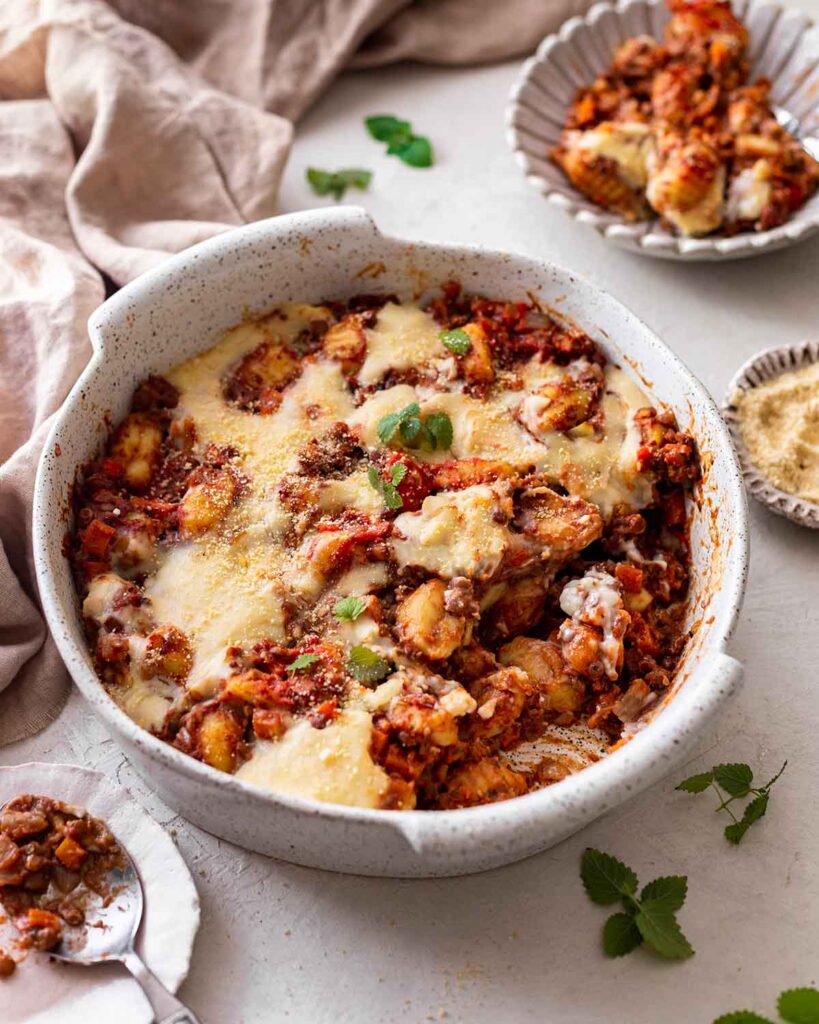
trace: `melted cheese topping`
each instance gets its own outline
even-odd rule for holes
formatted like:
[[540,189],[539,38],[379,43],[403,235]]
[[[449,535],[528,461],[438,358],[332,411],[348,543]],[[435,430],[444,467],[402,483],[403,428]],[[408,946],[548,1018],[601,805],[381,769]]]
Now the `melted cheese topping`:
[[457,492],[446,492],[425,498],[420,512],[400,514],[395,521],[396,536],[391,541],[392,550],[400,565],[419,566],[443,578],[462,576],[488,579],[497,570],[508,544],[509,530],[496,520],[496,516],[500,510],[500,501],[496,492],[488,485],[477,485]]
[[[224,378],[260,343],[291,343],[310,320],[329,314],[320,308],[289,304],[262,319],[230,329],[214,348],[183,363],[167,375],[180,393],[174,418],[194,421],[197,457],[211,444],[234,447],[239,454],[231,463],[242,479],[239,499],[228,514],[198,537],[146,552],[143,606],[115,609],[115,599],[128,582],[111,573],[93,579],[83,610],[88,617],[128,634],[131,658],[111,692],[128,714],[146,728],[158,730],[182,688],[174,680],[141,677],[145,634],[158,624],[173,624],[185,634],[193,648],[193,664],[185,684],[196,699],[212,697],[232,671],[227,651],[265,639],[287,643],[286,623],[293,608],[323,607],[324,637],[346,649],[363,644],[402,667],[413,665],[368,612],[351,622],[336,620],[330,612],[336,599],[348,595],[365,596],[389,584],[390,568],[383,560],[354,565],[335,577],[317,556],[337,542],[338,532],[312,530],[294,540],[292,516],[276,487],[284,474],[299,470],[295,457],[303,445],[343,420],[367,448],[384,448],[376,430],[382,417],[417,401],[423,416],[445,412],[452,421],[453,439],[450,451],[413,450],[413,458],[430,462],[473,458],[505,461],[523,471],[538,470],[576,495],[597,503],[606,514],[620,501],[642,508],[651,501],[651,479],[637,472],[636,451],[641,442],[633,414],[649,401],[624,372],[614,366],[605,367],[605,390],[594,430],[587,423],[568,432],[538,431],[525,406],[543,383],[589,368],[583,360],[564,368],[535,360],[500,378],[482,400],[464,393],[453,356],[441,346],[439,324],[416,306],[387,303],[366,333],[367,355],[357,377],[362,387],[380,382],[390,371],[421,370],[419,386],[400,384],[369,394],[358,406],[340,365],[319,353],[305,358],[300,376],[285,388],[277,411],[261,416],[226,403],[222,391]],[[389,778],[370,758],[371,713],[385,709],[403,689],[400,670],[373,691],[350,682],[341,715],[322,730],[298,719],[278,741],[254,741],[250,759],[236,772],[240,778],[285,793],[357,806],[378,806]],[[502,486],[478,485],[428,496],[419,511],[397,514],[388,547],[397,566],[419,566],[444,579],[460,576],[488,580],[496,573],[510,544],[511,503]],[[384,511],[383,496],[368,481],[367,467],[359,464],[344,478],[303,477],[308,511],[330,518],[351,511],[378,519]],[[440,701],[454,716],[472,712],[475,700],[456,684]]]
[[730,220],[757,220],[770,201],[771,191],[771,166],[769,161],[760,159],[752,167],[743,169],[730,181],[727,203],[727,215]]
[[361,385],[376,384],[388,371],[423,367],[431,363],[435,358],[444,359],[448,354],[439,338],[441,328],[431,316],[418,307],[388,303],[379,311],[376,324],[365,332],[367,347],[366,358],[358,374]]
[[613,161],[617,166],[618,174],[625,184],[634,189],[644,188],[648,180],[647,161],[653,145],[650,126],[637,122],[603,122],[594,128],[577,134],[570,144],[575,148],[591,156],[601,156]]
[[[600,643],[601,661],[608,678],[617,679],[618,665],[622,643],[615,635],[614,629],[618,613],[624,609],[619,582],[611,575],[593,568],[583,578],[570,581],[562,590],[559,602],[562,610],[576,623],[581,623],[597,627],[603,635]],[[571,638],[572,626],[564,623],[560,631],[561,640]]]
[[235,772],[238,778],[278,792],[305,798],[359,807],[375,807],[390,781],[384,770],[373,762],[369,754],[372,725],[370,714],[364,710],[348,709],[323,729],[316,729],[305,721],[299,721],[290,728],[280,740],[273,742],[256,742],[251,758]]

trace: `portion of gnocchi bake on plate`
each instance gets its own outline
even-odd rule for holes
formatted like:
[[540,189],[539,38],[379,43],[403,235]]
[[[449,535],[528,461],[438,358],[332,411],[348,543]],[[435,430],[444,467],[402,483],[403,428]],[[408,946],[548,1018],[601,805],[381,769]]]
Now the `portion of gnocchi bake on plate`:
[[423,306],[380,294],[316,306],[288,302],[228,331],[213,348],[138,386],[129,413],[76,481],[70,550],[95,666],[109,693],[136,722],[196,759],[278,792],[363,808],[455,808],[502,800],[559,780],[635,732],[667,695],[687,634],[682,626],[689,568],[685,497],[700,473],[696,446],[584,332],[554,319],[540,306],[471,296],[450,282]]
[[626,40],[617,50],[610,68],[577,94],[569,110],[560,142],[551,154],[574,186],[597,204],[634,221],[660,215],[665,226],[685,236],[768,230],[786,222],[813,194],[819,182],[819,164],[796,139],[780,126],[769,104],[770,82],[764,78],[748,83],[748,32],[726,1],[713,0],[670,0],[671,17],[661,43],[646,34]]

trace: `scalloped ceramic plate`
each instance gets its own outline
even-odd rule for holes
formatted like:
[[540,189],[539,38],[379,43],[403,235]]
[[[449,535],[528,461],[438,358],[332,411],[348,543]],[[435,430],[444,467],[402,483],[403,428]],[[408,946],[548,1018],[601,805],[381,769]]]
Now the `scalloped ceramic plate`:
[[[762,232],[747,232],[728,238],[681,238],[662,228],[658,220],[633,223],[594,204],[572,187],[560,169],[549,161],[548,153],[558,142],[565,115],[577,89],[588,84],[609,66],[616,48],[628,38],[645,33],[660,38],[670,14],[661,0],[626,0],[616,4],[598,3],[583,17],[574,17],[542,42],[535,55],[524,64],[507,106],[507,139],[529,182],[549,200],[623,249],[661,258],[685,260],[714,260],[743,258],[779,249],[805,239],[819,229],[819,192],[784,225]],[[733,8],[749,29],[751,80],[763,76],[772,80],[771,101],[799,119],[804,134],[819,134],[819,27],[806,15],[763,0],[736,0]]]
[[819,505],[783,491],[771,484],[752,461],[743,440],[737,404],[740,394],[759,386],[785,373],[819,362],[819,342],[804,342],[798,345],[778,347],[765,350],[748,360],[739,370],[730,383],[723,409],[723,415],[728,425],[737,450],[744,479],[749,493],[776,513],[806,527],[819,529]]

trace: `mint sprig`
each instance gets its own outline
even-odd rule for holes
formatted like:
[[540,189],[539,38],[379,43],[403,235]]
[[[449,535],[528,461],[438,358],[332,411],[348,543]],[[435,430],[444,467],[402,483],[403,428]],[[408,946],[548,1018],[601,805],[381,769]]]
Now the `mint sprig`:
[[[819,991],[810,987],[803,987],[783,991],[780,995],[777,1004],[777,1010],[781,1019],[789,1024],[819,1024]],[[774,1024],[771,1020],[748,1010],[740,1010],[723,1015],[715,1020],[713,1024]]]
[[400,411],[387,414],[380,419],[377,426],[377,433],[383,443],[397,445],[407,448],[414,449],[425,447],[432,451],[437,449],[446,450],[450,448],[453,440],[453,429],[450,417],[445,413],[433,413],[421,418],[419,403],[411,403]]
[[368,480],[373,489],[380,493],[387,508],[393,510],[403,507],[403,500],[398,490],[399,485],[408,471],[408,467],[404,463],[398,462],[392,465],[389,470],[390,480],[384,480],[376,467],[371,465],[368,469]]
[[343,169],[333,172],[323,170],[315,168],[308,168],[306,172],[306,178],[312,189],[319,196],[333,195],[336,200],[341,200],[348,188],[354,188],[366,191],[372,179],[372,172],[366,169],[356,168]]
[[420,168],[430,167],[433,163],[433,153],[431,144],[428,138],[413,133],[411,124],[392,115],[377,115],[364,119],[367,129],[371,136],[378,141],[386,143],[388,155],[394,155],[410,166]]
[[675,916],[684,903],[687,892],[687,878],[683,876],[663,876],[646,885],[637,897],[638,879],[633,870],[612,855],[590,848],[584,851],[581,862],[581,878],[590,900],[601,905],[610,905],[618,901],[622,902],[623,910],[610,916],[603,927],[603,949],[606,954],[613,957],[625,955],[644,943],[665,959],[685,959],[695,952],[682,932]]
[[[725,827],[724,834],[727,840],[735,845],[739,844],[752,824],[760,820],[767,812],[771,788],[783,773],[787,765],[786,760],[777,774],[763,786],[757,788],[753,786],[753,772],[749,765],[742,763],[731,763],[714,766],[711,770],[693,775],[683,780],[675,789],[692,794],[699,794],[712,787],[720,801],[716,811],[726,811],[733,821]],[[745,806],[739,818],[730,806],[733,802],[750,796],[754,796]]]

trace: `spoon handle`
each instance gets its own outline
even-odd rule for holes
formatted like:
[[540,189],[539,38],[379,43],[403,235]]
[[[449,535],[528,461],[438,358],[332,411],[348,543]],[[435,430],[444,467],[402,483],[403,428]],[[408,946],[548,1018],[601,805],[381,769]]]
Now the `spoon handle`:
[[123,958],[123,963],[140,985],[149,1001],[155,1015],[156,1024],[200,1024],[194,1013],[165,988],[134,951],[128,951]]

